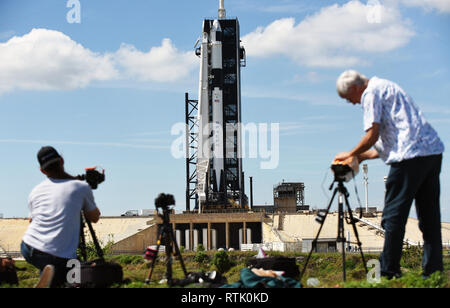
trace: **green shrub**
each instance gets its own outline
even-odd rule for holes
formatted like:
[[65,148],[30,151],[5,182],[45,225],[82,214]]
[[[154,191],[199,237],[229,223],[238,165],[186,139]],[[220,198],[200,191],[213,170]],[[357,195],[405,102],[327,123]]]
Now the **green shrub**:
[[206,263],[208,260],[209,262],[209,258],[205,251],[199,250],[194,257],[194,261],[198,263]]
[[407,268],[420,268],[422,263],[422,258],[423,250],[421,247],[415,246],[409,246],[403,250],[401,262],[401,266]]
[[[93,242],[87,242],[86,245],[86,251],[87,259],[90,260],[98,259],[98,255],[95,246]],[[108,242],[102,249],[104,257],[105,255],[111,254],[112,250],[113,242]],[[78,247],[77,251],[77,255],[79,259],[82,259],[82,256],[81,251]],[[100,248],[104,244],[100,241],[99,242]]]
[[220,273],[224,273],[228,271],[229,269],[235,265],[235,264],[229,257],[226,251],[219,251],[214,254],[212,261],[212,263],[217,269]]

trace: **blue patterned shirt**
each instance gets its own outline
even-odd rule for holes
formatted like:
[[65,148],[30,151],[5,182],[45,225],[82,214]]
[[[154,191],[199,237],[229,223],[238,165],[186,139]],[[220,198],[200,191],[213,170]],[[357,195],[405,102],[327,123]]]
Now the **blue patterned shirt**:
[[361,100],[362,107],[364,111],[364,127],[365,131],[369,130],[375,122],[380,124],[380,137],[374,146],[380,157],[385,163],[390,164],[417,157],[435,155],[440,154],[444,152],[444,146],[436,132],[432,127],[425,119],[411,97],[407,95],[403,89],[393,82],[375,77],[369,80],[368,88],[363,93]]

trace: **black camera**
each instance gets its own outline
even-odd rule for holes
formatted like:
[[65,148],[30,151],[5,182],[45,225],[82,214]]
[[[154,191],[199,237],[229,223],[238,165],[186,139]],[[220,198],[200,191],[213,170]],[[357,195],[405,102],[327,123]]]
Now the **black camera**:
[[332,170],[335,176],[335,179],[338,181],[344,181],[348,182],[353,176],[352,175],[353,171],[351,167],[349,165],[337,164],[333,164],[331,167]]
[[83,175],[79,175],[78,178],[85,181],[89,184],[92,189],[97,189],[99,184],[105,181],[105,173],[104,169],[96,168],[98,167],[95,167],[91,168],[86,168],[86,173]]
[[157,209],[160,208],[164,210],[167,210],[169,206],[175,205],[175,200],[173,195],[161,193],[155,200],[155,205]]

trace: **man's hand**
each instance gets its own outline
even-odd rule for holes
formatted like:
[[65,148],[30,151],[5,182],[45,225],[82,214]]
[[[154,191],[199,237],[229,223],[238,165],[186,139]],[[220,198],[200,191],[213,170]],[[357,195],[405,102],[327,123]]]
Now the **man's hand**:
[[352,155],[351,156],[350,152],[343,152],[338,154],[337,154],[334,159],[336,161],[344,161],[351,157]]

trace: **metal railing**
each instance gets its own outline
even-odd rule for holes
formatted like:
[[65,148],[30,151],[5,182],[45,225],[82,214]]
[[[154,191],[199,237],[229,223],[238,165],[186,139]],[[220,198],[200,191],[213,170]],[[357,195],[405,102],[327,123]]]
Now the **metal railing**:
[[[385,230],[380,226],[367,220],[363,218],[360,218],[356,216],[353,217],[360,222],[373,228],[380,232],[384,235],[385,234]],[[408,239],[404,239],[404,243],[413,246],[418,246],[419,244]]]

